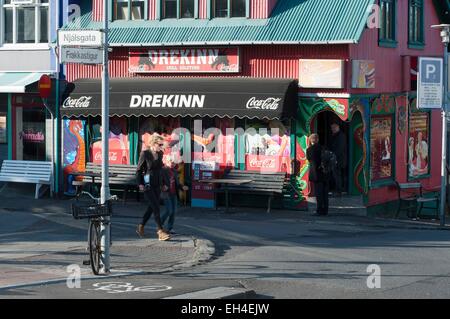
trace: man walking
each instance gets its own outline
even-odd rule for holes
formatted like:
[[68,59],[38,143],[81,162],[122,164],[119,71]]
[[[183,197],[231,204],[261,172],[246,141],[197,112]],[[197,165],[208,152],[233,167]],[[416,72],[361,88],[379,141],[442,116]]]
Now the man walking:
[[309,180],[313,185],[314,190],[317,202],[317,210],[315,215],[323,216],[328,214],[328,190],[329,186],[328,177],[323,171],[322,166],[322,153],[323,147],[319,143],[319,138],[318,134],[311,134],[309,139],[310,145],[307,150],[307,159],[310,165],[309,174]]
[[333,177],[335,185],[335,190],[336,194],[340,196],[345,189],[345,180],[344,182],[345,174],[345,170],[347,166],[347,143],[345,134],[341,131],[338,123],[334,121],[331,125],[332,136],[331,137],[330,150],[335,154],[337,162],[335,169],[333,169]]

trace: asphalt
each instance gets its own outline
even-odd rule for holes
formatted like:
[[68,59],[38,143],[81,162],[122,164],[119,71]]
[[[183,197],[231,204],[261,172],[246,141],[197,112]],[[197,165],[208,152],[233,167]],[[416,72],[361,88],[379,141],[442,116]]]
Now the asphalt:
[[[255,276],[255,261],[263,257],[271,262],[267,269],[279,269],[281,260],[285,264],[287,256],[295,257],[301,247],[308,258],[319,256],[321,251],[345,241],[343,247],[359,249],[364,246],[359,238],[381,238],[387,242],[386,236],[399,230],[394,241],[407,241],[407,236],[432,233],[446,238],[447,232],[427,232],[434,230],[450,230],[450,226],[440,227],[438,221],[383,218],[366,218],[358,207],[346,208],[332,207],[330,216],[320,217],[312,216],[311,212],[301,212],[274,210],[272,214],[261,214],[261,209],[232,207],[227,215],[222,211],[181,207],[179,214],[179,224],[181,232],[168,242],[158,242],[152,220],[146,229],[147,237],[143,239],[136,238],[135,227],[145,207],[143,203],[131,201],[126,203],[118,202],[114,205],[113,226],[113,244],[111,250],[112,277],[121,282],[128,282],[126,278],[137,281],[134,285],[155,285],[165,278],[164,284],[171,288],[159,294],[160,298],[175,297],[179,299],[212,296],[219,298],[236,297],[247,297],[253,290],[272,294],[273,281],[253,280]],[[30,295],[34,289],[51,290],[48,284],[65,282],[69,274],[67,267],[74,264],[80,266],[84,285],[95,287],[88,293],[92,294],[105,289],[97,286],[99,278],[92,276],[90,269],[81,263],[87,256],[85,248],[86,244],[87,222],[74,220],[70,213],[71,199],[56,199],[46,198],[34,200],[32,188],[19,190],[9,186],[0,190],[0,273],[7,274],[0,277],[0,296],[16,295],[28,288]],[[350,253],[357,259],[371,252],[386,255],[391,249],[374,251],[378,244],[372,243],[371,249]],[[280,275],[284,278],[306,276],[311,270]],[[247,259],[251,260],[248,275],[242,270],[236,275],[241,264],[248,264]],[[54,297],[56,292],[68,294],[67,290],[51,284]],[[242,277],[242,284],[227,286],[231,277],[234,281]],[[239,264],[237,269],[234,265],[228,270],[226,261],[230,259]],[[186,278],[194,278],[181,283],[176,274],[186,274]],[[404,251],[404,246],[401,251],[391,253],[393,259]],[[286,283],[281,283],[279,291],[286,290]],[[323,276],[324,283],[328,283],[331,277]],[[427,231],[415,234],[415,228]],[[313,274],[316,281],[323,277]],[[430,255],[427,259],[434,260],[435,256]],[[319,243],[322,239],[327,245]],[[309,244],[316,248],[307,248]],[[331,256],[328,251],[324,256]],[[351,271],[362,271],[358,268]]]
[[[91,273],[90,266],[83,265],[83,261],[88,259],[87,244],[87,232],[88,224],[86,220],[74,220],[71,214],[71,205],[74,199],[64,199],[60,200],[48,198],[36,200],[28,193],[8,186],[0,191],[0,273],[4,274],[0,279],[0,289],[37,285],[65,281],[70,273],[69,266],[75,265],[80,267],[82,279],[96,278]],[[168,241],[158,241],[153,221],[148,222],[145,238],[139,238],[135,232],[136,226],[145,207],[142,203],[128,203],[116,202],[113,211],[111,258],[111,277],[129,275],[162,273],[189,268],[207,261],[215,254],[214,245],[211,241],[185,233],[176,234]]]

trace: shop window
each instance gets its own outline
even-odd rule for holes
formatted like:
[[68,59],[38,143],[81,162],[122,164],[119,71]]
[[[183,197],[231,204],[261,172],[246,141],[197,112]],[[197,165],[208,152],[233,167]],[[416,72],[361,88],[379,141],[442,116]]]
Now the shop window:
[[379,45],[386,47],[396,47],[397,43],[396,38],[396,12],[397,0],[380,0],[380,4],[381,24],[379,32]]
[[247,0],[213,0],[213,7],[214,17],[219,18],[246,17],[247,13]]
[[[108,138],[109,144],[109,164],[130,164],[130,157],[129,146],[128,131],[127,118],[115,117],[110,117]],[[89,161],[100,165],[102,161],[102,138],[101,117],[94,117],[89,120]]]
[[429,131],[429,120],[430,116],[428,112],[415,112],[411,114],[410,113],[409,122],[408,157],[408,178],[419,178],[429,174],[429,158],[430,154]]
[[214,162],[217,168],[234,167],[235,163],[235,148],[234,150],[235,136],[228,129],[232,129],[234,134],[234,128],[235,126],[234,119],[224,118],[223,119],[217,118],[206,117],[202,118],[195,118],[193,121],[192,135],[193,149],[193,154],[192,159],[196,162]]
[[49,0],[35,0],[30,3],[18,4],[13,3],[11,0],[4,0],[2,8],[4,20],[3,26],[1,25],[3,37],[3,42],[9,44],[48,43],[49,39]]
[[409,0],[409,47],[411,48],[420,49],[424,47],[424,0]]
[[16,119],[22,119],[16,122],[16,159],[21,160],[25,160],[46,161],[46,129],[45,124],[46,116],[44,108],[16,107]]
[[245,166],[246,170],[273,172],[284,172],[291,174],[292,165],[291,160],[291,153],[290,128],[287,124],[277,120],[270,121],[254,120],[247,120],[246,124],[245,139]]
[[[178,144],[178,142],[182,137],[178,134],[176,130],[180,128],[181,124],[180,122],[180,118],[162,117],[150,117],[148,118],[141,118],[139,122],[139,141],[137,146],[139,153],[145,149],[146,142],[153,133],[157,133],[163,136],[165,141],[164,155],[171,155],[177,157],[178,155],[182,156],[182,148],[179,153],[175,154],[173,147]],[[175,162],[179,162],[180,158],[173,158]]]
[[166,19],[173,18],[195,18],[195,0],[163,0],[163,8],[162,17]]
[[393,139],[393,115],[384,115],[382,116],[371,116],[370,135],[370,148],[371,152],[370,157],[370,177],[371,181],[376,181],[391,180],[394,175],[393,168],[394,170],[394,156],[392,147]]
[[145,12],[146,4],[146,0],[113,0],[113,20],[143,20],[146,16]]

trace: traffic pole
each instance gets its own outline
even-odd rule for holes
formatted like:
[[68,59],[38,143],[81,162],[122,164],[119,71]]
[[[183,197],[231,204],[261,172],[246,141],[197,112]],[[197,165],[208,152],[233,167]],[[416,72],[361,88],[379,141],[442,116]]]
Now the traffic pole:
[[446,205],[447,179],[448,175],[447,168],[447,124],[448,100],[449,95],[448,94],[449,75],[448,64],[448,50],[450,39],[450,24],[443,24],[439,25],[434,25],[430,27],[440,30],[440,34],[444,47],[443,79],[443,88],[442,123],[442,145],[441,182],[440,207],[440,225],[445,227],[446,209]]
[[444,184],[441,190],[441,212],[440,225],[445,227],[446,219],[446,196],[448,183],[447,158],[447,124],[448,100],[448,86],[449,82],[448,57],[448,41],[445,41],[444,34],[450,35],[450,28],[446,27],[442,33],[444,41],[444,49],[445,47],[444,56],[444,80],[444,84],[443,113],[443,156],[442,173],[443,177],[442,179]]
[[[103,54],[102,77],[102,173],[101,196],[101,203],[104,204],[110,199],[109,176],[109,83],[108,60],[109,45],[108,44],[108,11],[109,1],[103,1],[103,35],[104,39],[103,44]],[[101,259],[102,273],[107,275],[110,271],[110,217],[104,217],[101,226],[101,248],[102,254]]]

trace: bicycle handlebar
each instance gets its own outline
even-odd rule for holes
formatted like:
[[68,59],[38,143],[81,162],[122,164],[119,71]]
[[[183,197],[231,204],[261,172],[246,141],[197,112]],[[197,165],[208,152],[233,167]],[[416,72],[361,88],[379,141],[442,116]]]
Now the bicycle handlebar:
[[[98,203],[100,203],[101,199],[102,198],[95,197],[90,193],[86,191],[82,191],[79,196],[84,195],[88,195],[90,198]],[[109,200],[113,201],[117,201],[118,200],[118,196],[117,195],[114,195],[110,196]]]

